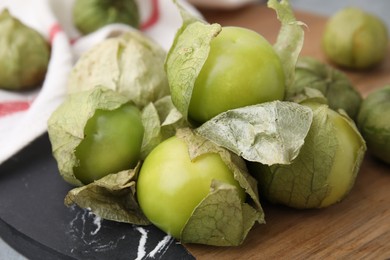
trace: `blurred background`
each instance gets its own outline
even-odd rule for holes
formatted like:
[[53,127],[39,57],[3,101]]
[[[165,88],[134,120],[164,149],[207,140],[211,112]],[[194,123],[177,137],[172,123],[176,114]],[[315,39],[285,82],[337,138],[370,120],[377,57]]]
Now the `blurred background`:
[[377,0],[373,1],[363,0],[342,0],[344,1],[336,0],[329,0],[325,1],[321,0],[289,0],[294,9],[311,12],[322,15],[329,16],[331,15],[340,9],[348,6],[352,6],[359,7],[380,17],[387,25],[389,31],[390,33],[390,17],[389,13],[390,7],[390,0]]

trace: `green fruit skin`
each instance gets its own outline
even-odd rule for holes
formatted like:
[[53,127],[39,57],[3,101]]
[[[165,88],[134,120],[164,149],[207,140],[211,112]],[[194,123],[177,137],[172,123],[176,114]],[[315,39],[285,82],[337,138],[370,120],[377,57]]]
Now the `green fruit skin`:
[[385,24],[377,17],[367,13],[357,8],[350,7],[341,10],[329,19],[324,31],[322,44],[324,52],[331,61],[340,66],[353,69],[366,69],[378,64],[384,59],[388,50],[388,32]]
[[0,15],[0,88],[11,90],[25,90],[40,86],[45,77],[50,59],[50,46],[40,33],[25,25],[15,18],[5,9]]
[[358,127],[366,141],[368,149],[373,155],[385,162],[390,164],[390,85],[388,85],[371,92],[363,101],[358,115],[357,122]]
[[111,173],[115,173],[124,170],[134,168],[139,161],[144,131],[139,109],[129,102],[112,111],[96,110],[93,116],[88,120],[84,130],[85,137],[76,148],[75,154],[79,164],[74,168],[74,176],[83,183],[87,184],[99,179]]
[[211,42],[209,55],[196,80],[190,102],[188,114],[189,118],[199,123],[202,123],[227,110],[270,101],[283,99],[285,92],[285,77],[281,61],[271,45],[259,34],[248,29],[235,27],[223,27],[221,33],[215,38]]
[[210,190],[210,186],[213,179],[218,180],[233,185],[238,189],[240,196],[244,202],[245,192],[234,178],[233,174],[218,154],[212,153],[208,153],[204,154],[192,161],[189,156],[187,144],[182,140],[174,136],[159,144],[146,158],[141,168],[137,182],[137,198],[140,206],[146,217],[155,225],[162,230],[180,240],[181,232],[196,206],[206,197]]
[[81,33],[86,34],[93,32],[106,25],[116,23],[121,23],[129,25],[135,28],[138,28],[140,23],[140,16],[138,6],[135,0],[76,0],[73,9],[73,16],[74,24]]

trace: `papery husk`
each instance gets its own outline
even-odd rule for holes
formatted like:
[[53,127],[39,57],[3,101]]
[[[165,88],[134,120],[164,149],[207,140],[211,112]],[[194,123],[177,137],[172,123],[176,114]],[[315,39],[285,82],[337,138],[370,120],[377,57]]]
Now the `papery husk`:
[[194,210],[191,216],[182,230],[180,240],[184,243],[196,243],[219,246],[236,246],[242,244],[255,223],[265,223],[263,210],[260,203],[257,187],[257,182],[248,172],[244,160],[238,156],[198,135],[188,128],[183,128],[178,131],[176,136],[187,143],[189,155],[191,160],[208,153],[217,153],[232,172],[239,184],[246,192],[248,199],[243,202],[234,186],[214,180],[211,184],[209,193],[198,205]]
[[295,71],[295,79],[293,84],[287,88],[286,100],[293,100],[298,96],[304,94],[305,88],[312,88],[320,91],[327,100],[329,107],[335,110],[342,109],[347,112],[350,117],[354,119],[358,113],[362,100],[362,96],[356,89],[345,73],[340,70],[318,60],[309,56],[305,57],[302,57],[298,60]]
[[[364,140],[360,134],[354,123],[346,114],[342,112],[338,114],[334,111],[329,109],[327,105],[314,103],[313,110],[314,115],[313,122],[300,153],[296,159],[289,165],[274,165],[268,166],[260,164],[250,164],[251,173],[258,179],[260,188],[261,195],[272,203],[281,204],[298,209],[321,208],[327,207],[336,203],[344,199],[353,187],[367,148]],[[337,116],[338,122],[342,122],[342,133],[335,129],[340,129],[340,125],[337,121],[332,119],[330,113]],[[345,134],[352,134],[351,138],[346,138]],[[349,151],[352,146],[353,152]]]
[[102,87],[98,87],[87,91],[79,92],[69,95],[61,105],[53,112],[48,121],[48,132],[54,158],[56,159],[60,175],[69,183],[76,186],[81,186],[84,184],[77,179],[74,173],[74,167],[78,165],[78,161],[75,154],[75,149],[84,138],[84,129],[88,121],[94,114],[97,109],[108,110],[113,110],[130,101],[126,97],[112,90]]
[[138,31],[134,30],[122,34],[116,37],[106,39],[94,46],[82,55],[73,68],[68,79],[68,92],[71,93],[90,89],[95,87],[101,85],[114,90],[124,95],[135,103],[138,107],[142,108],[151,102],[154,102],[163,97],[169,95],[169,90],[167,78],[164,69],[164,64],[166,53],[162,47],[149,38]]

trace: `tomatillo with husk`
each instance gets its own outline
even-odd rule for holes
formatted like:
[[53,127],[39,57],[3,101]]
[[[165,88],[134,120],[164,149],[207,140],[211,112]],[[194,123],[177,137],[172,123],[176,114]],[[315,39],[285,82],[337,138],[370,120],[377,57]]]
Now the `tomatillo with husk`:
[[48,122],[48,131],[53,153],[56,160],[61,176],[69,183],[80,186],[97,180],[109,174],[134,168],[140,159],[144,130],[141,112],[137,107],[124,96],[112,90],[102,87],[98,87],[93,89],[72,94],[68,96],[65,100],[52,114]]
[[221,32],[210,42],[210,51],[206,60],[199,73],[194,86],[188,112],[189,118],[199,123],[203,123],[215,116],[221,113],[231,109],[277,100],[283,100],[285,93],[285,77],[281,60],[272,46],[265,38],[258,33],[245,28],[235,27],[222,27]]
[[83,34],[88,34],[97,30],[106,25],[116,23],[122,23],[138,29],[140,22],[140,17],[138,5],[135,0],[76,0],[73,7],[73,20],[77,29]]
[[376,156],[378,158],[385,162],[390,163],[390,84],[371,92],[363,101],[357,119],[357,123],[358,127],[366,141],[369,152]]
[[354,120],[359,111],[360,105],[362,101],[362,97],[355,87],[344,72],[334,67],[309,56],[300,57],[296,65],[294,83],[286,89],[286,99],[293,101],[303,95],[306,89],[311,88],[318,90],[324,95],[330,108],[334,110],[342,109]]
[[141,32],[136,30],[132,30],[119,35],[115,37],[105,39],[94,46],[82,54],[72,69],[68,81],[67,88],[69,93],[72,93],[89,89],[101,85],[114,90],[126,96],[130,99],[139,107],[143,107],[165,96],[169,95],[169,89],[167,77],[164,68],[164,64],[166,53],[164,49],[157,43]]
[[[264,223],[263,214],[257,195],[256,181],[246,171],[245,164],[241,158],[214,144],[206,139],[194,134],[190,129],[180,129],[176,135],[160,143],[146,158],[141,167],[137,182],[136,192],[140,207],[147,218],[159,228],[184,243],[198,243],[222,246],[232,246],[241,244],[255,222]],[[247,198],[253,202],[249,205]]]
[[322,43],[323,51],[330,61],[342,67],[353,69],[366,69],[374,66],[380,63],[385,57],[388,50],[388,31],[384,22],[378,17],[355,7],[348,7],[339,11],[330,18],[327,23],[323,35]]
[[310,208],[323,208],[334,204],[340,201],[347,196],[353,186],[366,150],[366,145],[364,140],[361,136],[354,123],[346,114],[340,114],[332,110],[326,105],[311,101],[307,101],[301,104],[307,106],[313,109],[313,122],[308,134],[305,139],[305,142],[298,156],[291,164],[281,165],[274,165],[268,166],[256,163],[250,164],[251,172],[255,175],[259,182],[261,195],[273,203],[281,204],[295,208],[303,209]]
[[103,177],[110,173],[118,172],[122,170],[134,168],[139,161],[144,130],[139,109],[131,103],[127,103],[113,110],[104,110],[100,109],[96,110],[94,114],[87,122],[84,129],[84,138],[76,148],[75,153],[78,163],[74,168],[75,177],[80,180],[85,184],[90,183]]
[[51,50],[49,43],[46,40],[38,31],[26,25],[16,18],[5,8],[0,14],[0,88],[10,90],[25,90],[40,86],[44,79],[47,71],[50,58]]
[[295,64],[301,50],[304,36],[301,22],[296,20],[288,1],[269,0],[267,6],[277,11],[277,16],[281,23],[281,28],[276,42],[273,46],[260,34],[247,28],[232,26],[222,26],[216,23],[210,24],[188,13],[184,8],[180,8],[183,22],[175,37],[166,59],[165,65],[173,103],[184,117],[192,126],[198,126],[208,121],[218,115],[227,111],[252,105],[284,99],[286,86],[291,84],[294,74]]

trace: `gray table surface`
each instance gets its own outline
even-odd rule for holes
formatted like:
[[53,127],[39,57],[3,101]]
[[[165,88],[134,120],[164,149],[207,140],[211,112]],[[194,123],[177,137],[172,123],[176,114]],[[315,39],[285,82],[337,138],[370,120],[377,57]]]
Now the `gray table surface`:
[[[320,0],[289,0],[294,9],[298,10],[314,12],[315,13],[328,16],[332,14],[338,10],[344,7],[350,6],[354,6],[359,7],[380,17],[386,23],[388,27],[390,33],[390,17],[389,13],[390,7],[390,0],[375,0],[371,1],[367,0],[326,0],[328,1]],[[0,238],[0,260],[25,260],[26,258],[19,254],[19,253],[9,246]]]

